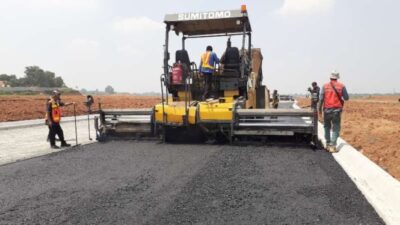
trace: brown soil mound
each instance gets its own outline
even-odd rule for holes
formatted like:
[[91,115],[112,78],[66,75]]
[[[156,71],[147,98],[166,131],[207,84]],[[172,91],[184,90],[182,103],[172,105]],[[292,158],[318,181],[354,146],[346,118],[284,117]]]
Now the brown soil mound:
[[[7,96],[0,96],[0,122],[34,119],[44,118],[46,107],[45,108],[47,96],[25,96],[9,95]],[[153,106],[161,101],[159,97],[136,96],[124,95],[113,95],[109,96],[94,96],[95,103],[92,107],[92,110],[98,110],[98,103],[101,102],[102,108],[145,108]],[[86,101],[86,97],[82,95],[62,96],[62,101],[66,103],[69,102],[76,102],[76,107],[77,115],[83,115],[87,113],[87,109],[84,103]],[[73,116],[73,106],[63,107],[63,116]]]

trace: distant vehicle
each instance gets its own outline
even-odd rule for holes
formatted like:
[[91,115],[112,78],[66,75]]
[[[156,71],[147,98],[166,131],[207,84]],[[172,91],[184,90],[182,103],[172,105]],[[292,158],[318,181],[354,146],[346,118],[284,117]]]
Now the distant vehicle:
[[280,95],[280,100],[283,101],[294,101],[294,100],[293,96],[289,95]]

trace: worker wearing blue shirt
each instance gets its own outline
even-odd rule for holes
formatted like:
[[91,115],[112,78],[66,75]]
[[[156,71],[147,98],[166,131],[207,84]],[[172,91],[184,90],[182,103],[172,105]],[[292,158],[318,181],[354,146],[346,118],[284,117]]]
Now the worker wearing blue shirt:
[[213,50],[212,46],[207,46],[206,51],[201,56],[201,60],[199,68],[199,72],[203,74],[204,80],[205,81],[203,98],[204,100],[209,97],[209,93],[211,89],[212,81],[212,76],[215,70],[216,63],[217,64],[219,64],[219,59],[217,55],[213,52]]

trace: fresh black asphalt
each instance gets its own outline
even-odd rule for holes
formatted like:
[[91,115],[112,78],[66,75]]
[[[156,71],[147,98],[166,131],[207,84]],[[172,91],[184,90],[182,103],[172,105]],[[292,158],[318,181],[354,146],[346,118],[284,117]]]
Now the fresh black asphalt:
[[0,166],[0,224],[336,224],[383,224],[381,219],[330,154],[323,151],[314,151],[306,147],[258,146],[200,145],[184,145],[162,144],[151,142],[111,142],[104,144],[97,143],[11,164]]

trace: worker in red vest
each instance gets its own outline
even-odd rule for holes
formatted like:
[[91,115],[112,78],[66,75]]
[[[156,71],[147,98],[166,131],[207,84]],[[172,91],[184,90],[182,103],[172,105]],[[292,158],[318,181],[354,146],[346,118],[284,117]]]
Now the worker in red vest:
[[72,146],[66,142],[64,138],[64,134],[62,129],[60,125],[61,117],[61,107],[71,105],[76,103],[63,103],[60,98],[60,94],[61,95],[59,91],[53,91],[52,97],[51,98],[48,102],[47,107],[46,120],[48,125],[50,129],[49,133],[50,145],[52,149],[58,149],[60,148],[56,145],[55,140],[56,135],[58,136],[61,142],[61,147],[67,147]]
[[212,81],[212,76],[215,71],[215,66],[220,63],[220,61],[217,55],[213,51],[213,50],[212,46],[207,46],[206,51],[201,55],[201,59],[199,67],[199,72],[203,75],[205,83],[204,92],[202,97],[203,99],[204,100],[209,97],[209,92],[211,91]]
[[[340,77],[339,73],[336,71],[332,71],[330,78],[330,82],[325,84],[321,90],[320,97],[319,113],[322,114],[322,106],[323,108],[323,115],[324,121],[325,137],[327,144],[327,150],[332,153],[337,152],[336,145],[337,147],[337,140],[340,134],[341,115],[345,101],[349,100],[349,96],[345,86],[341,83],[337,81]],[[332,137],[331,134],[331,129],[332,131]]]

